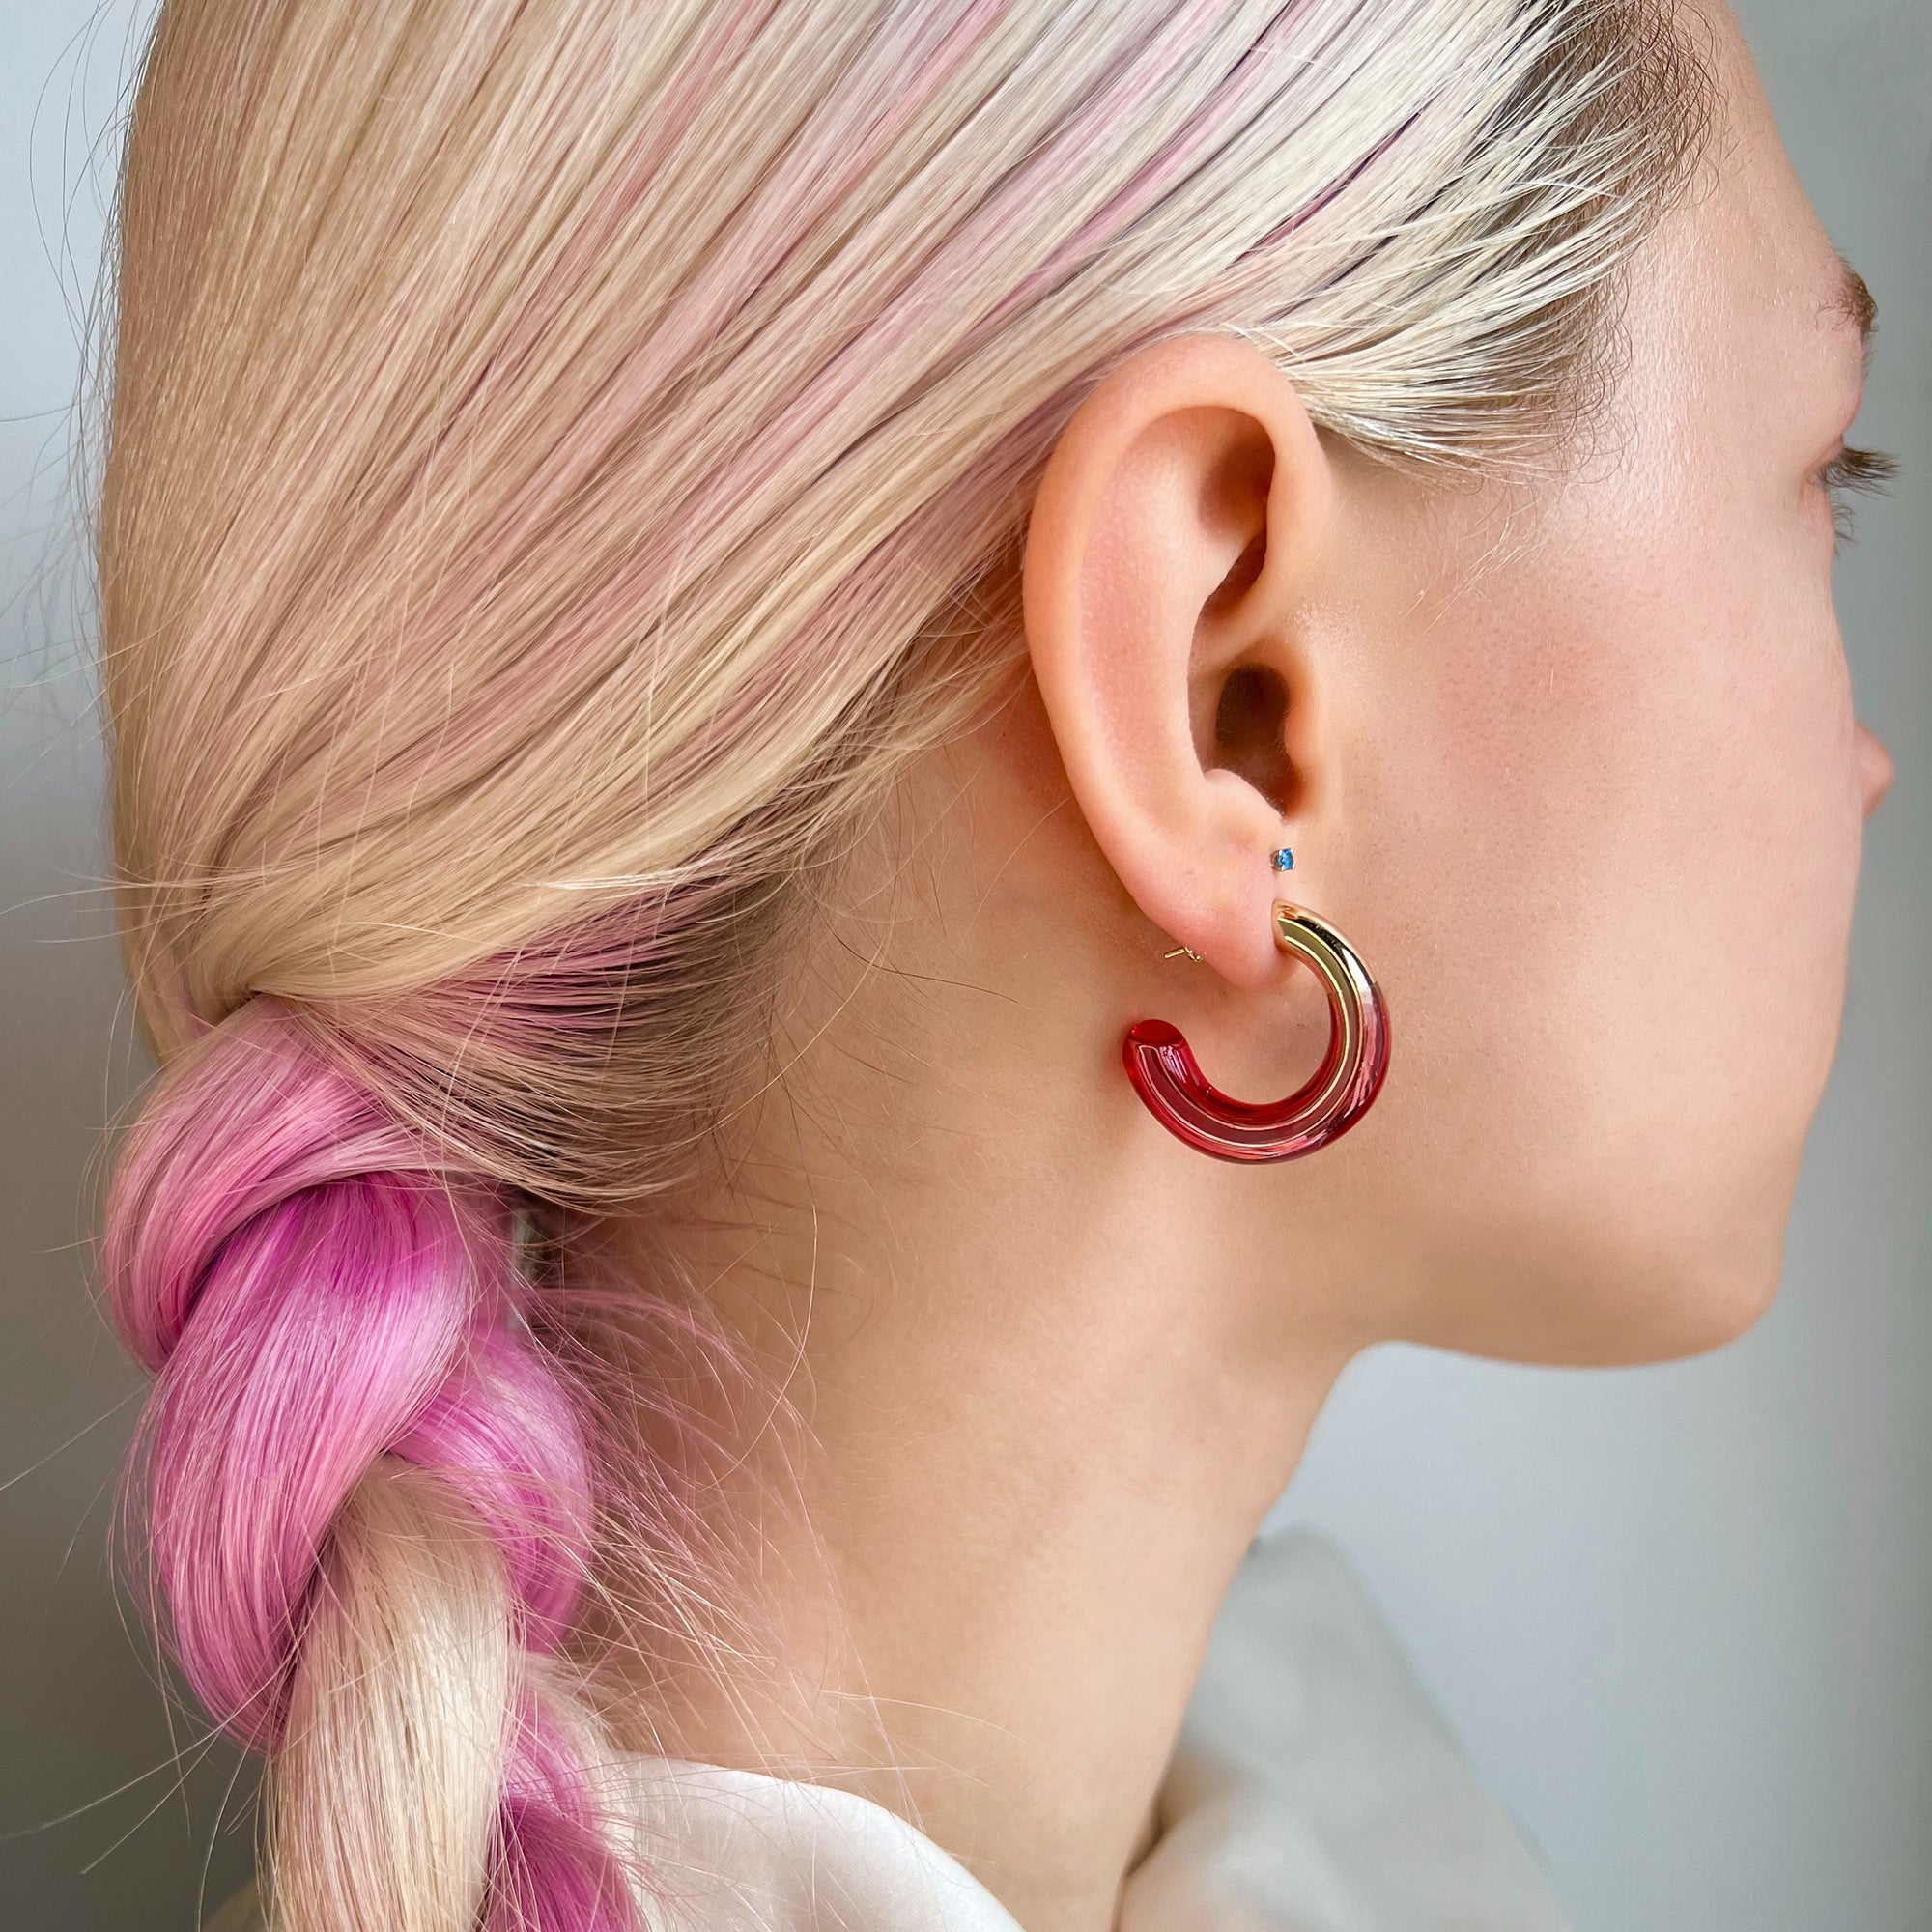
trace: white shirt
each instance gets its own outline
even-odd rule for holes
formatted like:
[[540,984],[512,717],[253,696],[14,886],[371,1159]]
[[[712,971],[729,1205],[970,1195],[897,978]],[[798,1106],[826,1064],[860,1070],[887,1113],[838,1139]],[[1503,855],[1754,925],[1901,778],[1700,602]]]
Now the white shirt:
[[[1499,1805],[1481,1789],[1339,1555],[1324,1540],[1298,1533],[1256,1543],[1225,1605],[1158,1803],[1158,1839],[1124,1886],[1119,1932],[1566,1932],[1566,1921],[1541,1868]],[[1007,1910],[955,1861],[897,1814],[849,1793],[708,1766],[639,1759],[629,1765],[640,1852],[653,1878],[647,1921],[666,1932],[1023,1932]]]

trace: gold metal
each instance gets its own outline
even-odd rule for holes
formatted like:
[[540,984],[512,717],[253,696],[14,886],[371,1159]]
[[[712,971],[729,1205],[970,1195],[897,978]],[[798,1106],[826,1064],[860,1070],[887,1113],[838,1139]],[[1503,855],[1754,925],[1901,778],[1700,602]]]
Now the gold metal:
[[1301,906],[1277,900],[1271,910],[1277,948],[1297,957],[1314,970],[1328,994],[1335,1030],[1329,1060],[1331,1071],[1321,1097],[1355,1078],[1364,1047],[1363,1009],[1377,996],[1372,982],[1341,935],[1323,920]]
[[1162,954],[1164,959],[1171,960],[1183,956],[1198,963],[1203,956],[1182,944]]

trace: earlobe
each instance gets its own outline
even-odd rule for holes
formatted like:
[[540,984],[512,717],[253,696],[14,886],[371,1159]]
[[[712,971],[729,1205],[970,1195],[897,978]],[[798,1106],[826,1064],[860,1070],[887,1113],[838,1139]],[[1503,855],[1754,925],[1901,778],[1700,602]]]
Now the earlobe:
[[[1327,455],[1288,376],[1256,347],[1229,335],[1174,337],[1138,354],[1105,378],[1075,412],[1047,462],[1030,522],[1023,573],[1023,611],[1034,670],[1072,789],[1097,843],[1149,920],[1240,987],[1259,987],[1281,970],[1267,917],[1274,888],[1269,855],[1292,839],[1292,812],[1321,777],[1312,668],[1301,655],[1293,619],[1327,537],[1334,481]],[[1290,710],[1295,706],[1293,773],[1287,752]]]

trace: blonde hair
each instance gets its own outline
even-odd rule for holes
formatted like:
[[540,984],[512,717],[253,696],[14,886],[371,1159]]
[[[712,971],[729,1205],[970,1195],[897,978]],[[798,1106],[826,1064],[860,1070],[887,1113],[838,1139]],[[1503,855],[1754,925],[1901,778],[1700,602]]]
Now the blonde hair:
[[122,925],[140,1019],[163,1065],[119,1164],[103,1257],[123,1332],[157,1377],[140,1476],[159,1617],[213,1717],[276,1760],[272,1860],[280,1921],[302,1932],[617,1924],[633,1910],[596,1805],[583,1595],[624,1534],[669,1579],[692,1567],[672,1484],[611,1448],[597,1357],[636,1343],[585,1340],[529,1239],[688,1180],[722,1107],[766,1053],[775,965],[801,931],[811,877],[912,760],[978,716],[1016,664],[1015,562],[1033,483],[1065,417],[1121,356],[1180,330],[1236,331],[1280,359],[1322,427],[1386,461],[1447,471],[1531,463],[1589,412],[1611,368],[1616,273],[1684,175],[1706,112],[1702,71],[1654,0],[167,0],[135,103],[119,219],[117,328],[99,553]]

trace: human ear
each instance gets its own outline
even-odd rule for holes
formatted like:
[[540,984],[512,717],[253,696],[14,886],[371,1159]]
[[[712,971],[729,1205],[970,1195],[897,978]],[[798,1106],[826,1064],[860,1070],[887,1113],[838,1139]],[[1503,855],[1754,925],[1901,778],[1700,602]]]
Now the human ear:
[[1036,678],[1073,793],[1100,848],[1147,918],[1242,989],[1264,985],[1280,968],[1267,913],[1278,890],[1270,860],[1327,780],[1313,668],[1294,622],[1327,541],[1335,484],[1329,458],[1289,377],[1260,350],[1236,337],[1202,333],[1168,339],[1138,353],[1105,377],[1068,420],[1042,474],[1028,529],[1022,580],[1024,622]]

